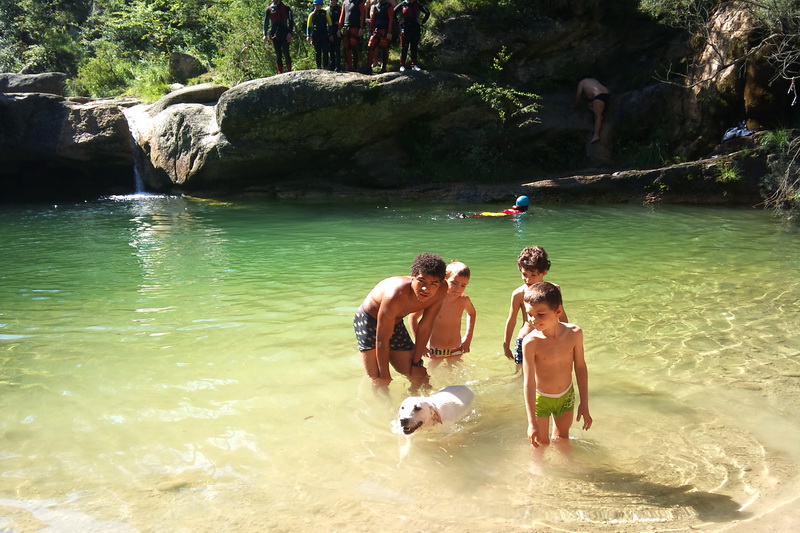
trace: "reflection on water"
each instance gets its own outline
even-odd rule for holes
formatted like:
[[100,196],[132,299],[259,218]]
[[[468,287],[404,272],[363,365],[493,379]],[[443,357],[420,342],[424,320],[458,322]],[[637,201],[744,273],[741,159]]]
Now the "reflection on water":
[[[795,232],[758,211],[627,206],[538,208],[520,218],[460,219],[454,213],[485,210],[483,206],[396,206],[210,202],[188,198],[140,195],[71,206],[3,208],[0,286],[0,407],[0,529],[76,531],[370,531],[387,528],[409,531],[528,531],[532,528],[563,531],[723,530],[741,521],[741,531],[769,531],[778,507],[794,500],[800,487],[800,332],[800,253]],[[408,384],[395,378],[388,398],[376,398],[363,375],[350,324],[353,311],[377,280],[406,271],[414,255],[425,250],[468,263],[474,273],[468,290],[479,313],[473,350],[459,367],[440,366],[431,376],[434,387],[469,382],[476,393],[475,412],[448,431],[404,437],[390,431]],[[573,427],[572,461],[555,449],[546,449],[536,464],[526,440],[520,378],[501,352],[502,327],[511,290],[520,283],[515,261],[520,247],[543,244],[554,263],[548,279],[562,285],[569,316],[585,330],[594,426],[588,433]]]

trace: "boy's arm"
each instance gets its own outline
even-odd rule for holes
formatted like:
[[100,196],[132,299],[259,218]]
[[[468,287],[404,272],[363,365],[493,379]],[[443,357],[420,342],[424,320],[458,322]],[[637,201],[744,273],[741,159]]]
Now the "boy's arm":
[[398,312],[394,309],[397,304],[395,295],[386,295],[380,305],[377,315],[376,338],[376,356],[379,374],[378,378],[373,380],[377,385],[388,385],[391,380],[391,376],[389,364],[390,358],[390,342],[398,316]]
[[421,25],[426,23],[431,14],[428,8],[424,5],[420,3],[419,5],[421,14],[419,22]]
[[513,355],[509,344],[516,326],[516,318],[520,308],[522,294],[515,290],[512,294],[510,307],[508,316],[506,320],[503,347],[504,353],[506,357],[513,360]]
[[527,433],[528,439],[534,447],[539,447],[538,439],[539,435],[539,430],[535,415],[536,409],[536,386],[534,356],[534,340],[527,338],[523,342],[523,388],[528,424]]
[[588,369],[585,360],[585,356],[583,344],[583,334],[581,329],[577,327],[575,344],[573,350],[573,362],[580,400],[576,421],[580,421],[583,417],[583,424],[582,429],[587,430],[591,427],[593,421],[589,411],[588,374]]
[[578,106],[579,102],[580,104],[580,99],[581,93],[583,89],[583,81],[582,81],[578,83],[577,92],[574,99],[574,106]]
[[416,339],[418,335],[418,329],[419,321],[424,313],[422,311],[418,311],[408,315],[409,321],[409,326],[411,330],[412,338]]
[[427,347],[433,328],[434,322],[439,313],[447,291],[440,287],[435,297],[436,301],[422,311],[422,318],[418,321],[416,334],[414,338],[415,348],[412,358],[412,363],[417,363],[422,360],[424,354],[428,348]]
[[473,304],[468,296],[463,296],[466,300],[465,306],[465,310],[467,314],[466,323],[466,333],[461,342],[462,348],[465,353],[470,351],[471,343],[473,336],[476,318],[476,311]]

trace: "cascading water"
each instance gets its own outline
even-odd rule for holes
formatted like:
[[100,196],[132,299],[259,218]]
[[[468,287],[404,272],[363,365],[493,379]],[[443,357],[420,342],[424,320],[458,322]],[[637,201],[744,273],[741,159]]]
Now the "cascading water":
[[148,118],[144,105],[138,105],[133,107],[125,109],[124,114],[127,120],[129,128],[133,159],[134,189],[134,195],[146,194],[145,185],[144,173],[145,165],[145,153],[142,147],[142,132]]

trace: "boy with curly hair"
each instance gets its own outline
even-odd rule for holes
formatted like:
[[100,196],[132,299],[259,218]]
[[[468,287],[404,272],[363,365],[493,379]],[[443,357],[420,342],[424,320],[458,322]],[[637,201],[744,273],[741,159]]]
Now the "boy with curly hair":
[[[411,274],[406,276],[396,276],[385,279],[378,283],[367,296],[355,314],[353,323],[357,341],[366,373],[372,380],[374,388],[387,388],[391,380],[390,365],[410,380],[412,393],[428,382],[428,375],[422,360],[432,331],[434,321],[440,310],[447,292],[443,290],[446,266],[443,260],[436,254],[424,253],[417,256],[411,266]],[[422,312],[416,331],[416,337],[413,342],[403,322],[404,317],[415,312]]]
[[[522,339],[534,329],[528,322],[523,300],[525,290],[535,283],[542,282],[551,266],[547,253],[541,246],[525,247],[519,254],[517,264],[524,283],[518,287],[512,292],[509,313],[505,325],[505,333],[503,347],[506,358],[515,360],[517,373],[522,369]],[[518,314],[522,314],[522,325],[517,336],[514,352],[511,352],[510,341],[516,326],[516,322]],[[568,320],[562,306],[560,319],[563,323]]]

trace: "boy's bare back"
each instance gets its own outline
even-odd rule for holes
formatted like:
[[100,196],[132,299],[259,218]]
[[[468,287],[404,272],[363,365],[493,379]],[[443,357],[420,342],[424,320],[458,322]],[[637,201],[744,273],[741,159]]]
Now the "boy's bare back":
[[392,315],[398,320],[413,312],[420,311],[428,307],[433,303],[442,299],[444,294],[432,293],[433,298],[421,300],[416,297],[411,286],[413,276],[395,276],[383,280],[376,285],[366,297],[362,305],[363,309],[373,317],[377,317],[380,312]]

